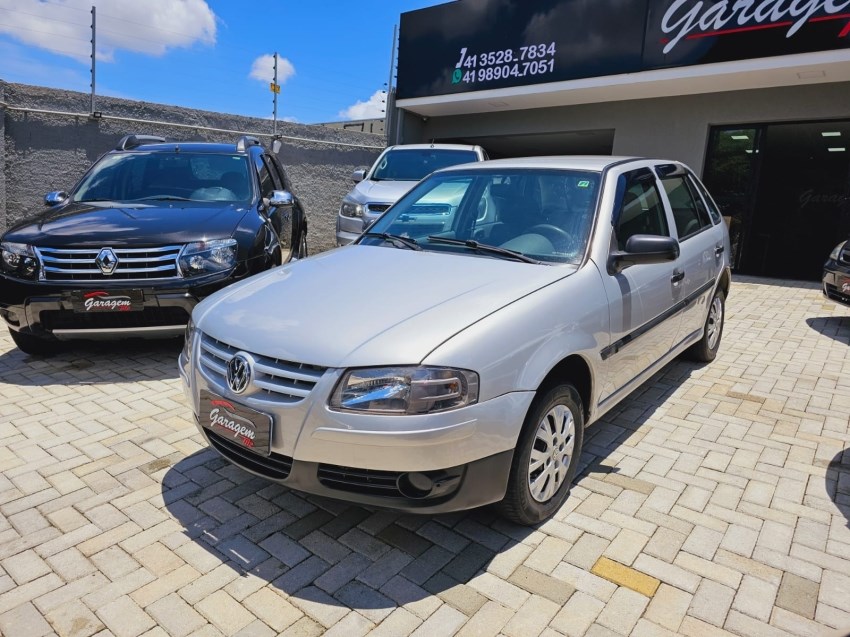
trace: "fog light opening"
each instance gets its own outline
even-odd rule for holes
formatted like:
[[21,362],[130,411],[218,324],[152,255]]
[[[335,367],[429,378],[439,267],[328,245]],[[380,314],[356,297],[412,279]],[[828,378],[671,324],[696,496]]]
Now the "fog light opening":
[[434,485],[433,480],[423,473],[414,472],[412,473],[405,473],[400,475],[397,480],[397,487],[399,491],[404,497],[414,499],[419,499],[427,497],[432,492]]

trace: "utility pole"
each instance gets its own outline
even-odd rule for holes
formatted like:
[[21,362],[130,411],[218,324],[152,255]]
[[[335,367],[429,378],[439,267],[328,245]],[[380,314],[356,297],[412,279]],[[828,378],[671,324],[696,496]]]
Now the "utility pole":
[[91,88],[90,113],[93,117],[96,110],[96,7],[92,5],[91,12],[91,68]]
[[277,135],[277,118],[278,96],[280,89],[278,82],[278,55],[276,51],[274,54],[274,77],[272,89],[273,93],[273,135]]
[[391,130],[392,116],[395,103],[393,88],[393,84],[395,65],[395,57],[398,26],[394,24],[391,54],[391,58],[385,103],[385,133],[387,137],[387,144],[391,145]]

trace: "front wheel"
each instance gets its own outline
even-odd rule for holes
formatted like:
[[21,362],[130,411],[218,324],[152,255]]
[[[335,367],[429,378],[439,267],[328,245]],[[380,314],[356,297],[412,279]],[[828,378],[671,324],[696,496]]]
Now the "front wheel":
[[576,472],[583,439],[584,421],[580,396],[571,384],[561,384],[539,393],[533,402],[525,419],[514,456],[505,497],[499,506],[503,515],[510,520],[523,525],[532,525],[540,522],[554,514],[567,498],[571,484]]
[[688,357],[698,362],[710,362],[714,360],[718,352],[723,330],[725,313],[725,294],[719,288],[712,299],[704,327],[702,338],[687,350]]

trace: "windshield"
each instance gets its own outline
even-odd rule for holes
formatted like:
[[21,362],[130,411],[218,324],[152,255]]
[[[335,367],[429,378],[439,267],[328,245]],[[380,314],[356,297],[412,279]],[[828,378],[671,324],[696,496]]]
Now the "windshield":
[[[395,243],[381,239],[381,234],[411,239],[425,251],[445,251],[496,258],[510,258],[510,251],[533,260],[550,263],[579,263],[585,252],[597,203],[601,175],[596,172],[544,169],[503,169],[455,171],[430,176],[415,187],[369,228],[369,234],[360,240],[361,244],[394,247]],[[502,247],[501,253],[481,248]]]
[[418,181],[432,172],[442,168],[459,164],[477,161],[477,156],[474,151],[437,149],[396,149],[389,151],[380,158],[373,170],[370,179],[375,180],[404,181]]
[[249,172],[248,158],[244,155],[174,152],[159,152],[147,153],[133,152],[105,156],[84,179],[74,194],[74,199],[81,202],[92,201],[132,202],[158,200],[183,200],[187,201],[249,203],[253,196]]

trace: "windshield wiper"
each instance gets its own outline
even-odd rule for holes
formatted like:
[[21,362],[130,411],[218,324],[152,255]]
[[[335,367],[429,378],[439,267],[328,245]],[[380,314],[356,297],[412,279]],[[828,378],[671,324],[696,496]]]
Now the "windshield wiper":
[[406,247],[415,250],[422,250],[422,248],[414,239],[386,233],[380,233],[368,232],[361,235],[363,237],[370,238],[368,237],[379,238],[390,243],[397,247]]
[[481,253],[497,255],[518,260],[523,262],[539,264],[541,262],[516,251],[481,243],[474,240],[462,240],[431,235],[427,237],[429,241],[436,243],[440,243],[463,246],[467,247],[477,252]]
[[158,200],[167,201],[192,201],[192,199],[181,197],[169,195],[161,195],[157,196],[151,196],[135,199],[132,201]]

